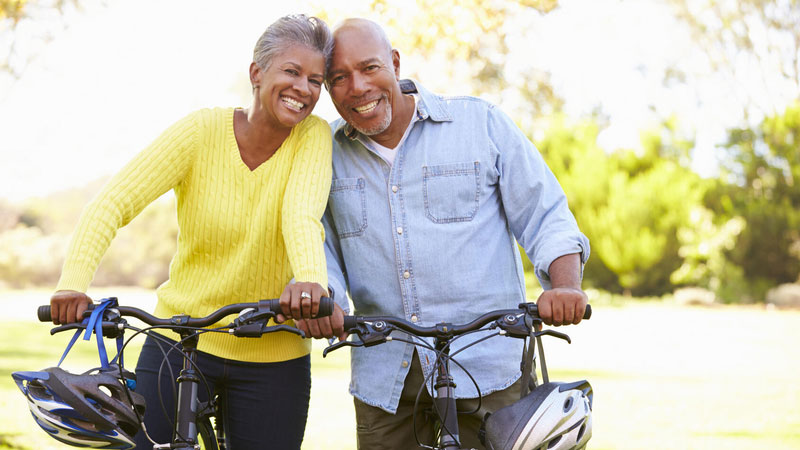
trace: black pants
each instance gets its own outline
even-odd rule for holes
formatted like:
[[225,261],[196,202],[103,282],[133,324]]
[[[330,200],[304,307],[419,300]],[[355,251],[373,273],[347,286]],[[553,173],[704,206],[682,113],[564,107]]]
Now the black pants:
[[[221,396],[223,407],[222,414],[229,449],[254,449],[259,448],[300,449],[307,419],[310,394],[310,356],[304,356],[293,360],[271,363],[254,363],[224,359],[198,351],[197,364],[210,389]],[[136,369],[137,379],[137,392],[143,395],[146,401],[145,425],[150,436],[158,443],[171,442],[174,426],[176,389],[175,380],[182,367],[183,354],[173,349],[168,357],[172,375],[167,364],[162,365],[163,355],[159,345],[167,352],[170,346],[148,337],[142,349]],[[137,449],[152,449],[152,444],[141,431],[136,436]],[[209,396],[205,383],[201,380],[197,394],[201,401],[206,401]],[[159,371],[161,390],[159,394]]]

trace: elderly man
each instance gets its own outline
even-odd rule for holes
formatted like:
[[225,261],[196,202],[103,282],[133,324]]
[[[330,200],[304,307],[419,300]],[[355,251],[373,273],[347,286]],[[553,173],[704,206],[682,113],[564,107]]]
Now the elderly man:
[[[513,308],[525,300],[525,285],[517,241],[535,264],[536,274],[545,290],[538,300],[540,314],[548,325],[579,324],[588,299],[580,287],[583,264],[590,254],[588,241],[578,228],[561,187],[531,143],[506,115],[493,105],[473,97],[443,97],[428,92],[418,83],[400,79],[400,56],[377,24],[363,19],[349,19],[334,31],[335,47],[326,85],[342,120],[334,121],[333,179],[325,221],[329,284],[338,306],[333,317],[302,322],[298,325],[315,337],[342,335],[342,310],[348,311],[348,292],[358,315],[393,315],[427,326],[440,322],[465,323],[492,309]],[[433,369],[435,357],[432,351],[395,341],[378,346],[353,349],[350,391],[354,395],[359,449],[416,448],[411,419],[417,390]],[[475,379],[483,396],[482,411],[459,418],[462,446],[480,448],[476,433],[484,413],[514,402],[519,397],[521,341],[496,337],[459,354],[457,359]],[[467,375],[458,366],[452,367],[460,411],[472,408],[479,393]],[[434,428],[418,416],[417,433],[428,444],[433,440]],[[453,353],[467,343],[463,340],[454,345]]]

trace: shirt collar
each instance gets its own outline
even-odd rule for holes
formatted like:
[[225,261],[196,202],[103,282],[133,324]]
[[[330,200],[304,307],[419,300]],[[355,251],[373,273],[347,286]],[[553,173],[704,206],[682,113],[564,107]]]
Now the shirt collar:
[[[446,101],[440,97],[428,91],[417,82],[410,79],[404,79],[399,81],[402,93],[407,94],[416,93],[420,96],[416,108],[417,120],[422,121],[429,118],[436,122],[444,122],[453,120],[448,110]],[[341,133],[345,136],[354,140],[359,132],[344,120],[340,118],[335,123],[335,134]]]

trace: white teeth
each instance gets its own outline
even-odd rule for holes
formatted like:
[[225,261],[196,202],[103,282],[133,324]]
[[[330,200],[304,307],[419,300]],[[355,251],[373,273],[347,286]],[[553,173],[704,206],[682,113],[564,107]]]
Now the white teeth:
[[369,103],[365,105],[354,108],[358,113],[366,113],[370,112],[377,106],[378,102],[378,100]]
[[281,97],[282,101],[291,109],[296,110],[294,111],[299,111],[305,106],[304,104],[293,99],[288,97]]

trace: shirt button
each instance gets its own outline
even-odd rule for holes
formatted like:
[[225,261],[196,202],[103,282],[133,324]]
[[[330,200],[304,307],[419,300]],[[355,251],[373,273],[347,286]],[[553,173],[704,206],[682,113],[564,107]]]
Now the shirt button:
[[412,322],[416,323],[418,320],[418,318],[415,314],[410,317],[412,318],[410,318]]
[[396,230],[398,234],[402,234],[403,232],[403,228],[398,226]]
[[409,271],[405,271],[403,274],[403,278],[406,279],[408,279],[410,277],[410,273]]
[[408,367],[409,364],[408,361],[404,361],[406,360],[402,361],[402,367]]
[[394,185],[391,188],[392,192],[394,192],[394,193],[398,192],[398,186]]

